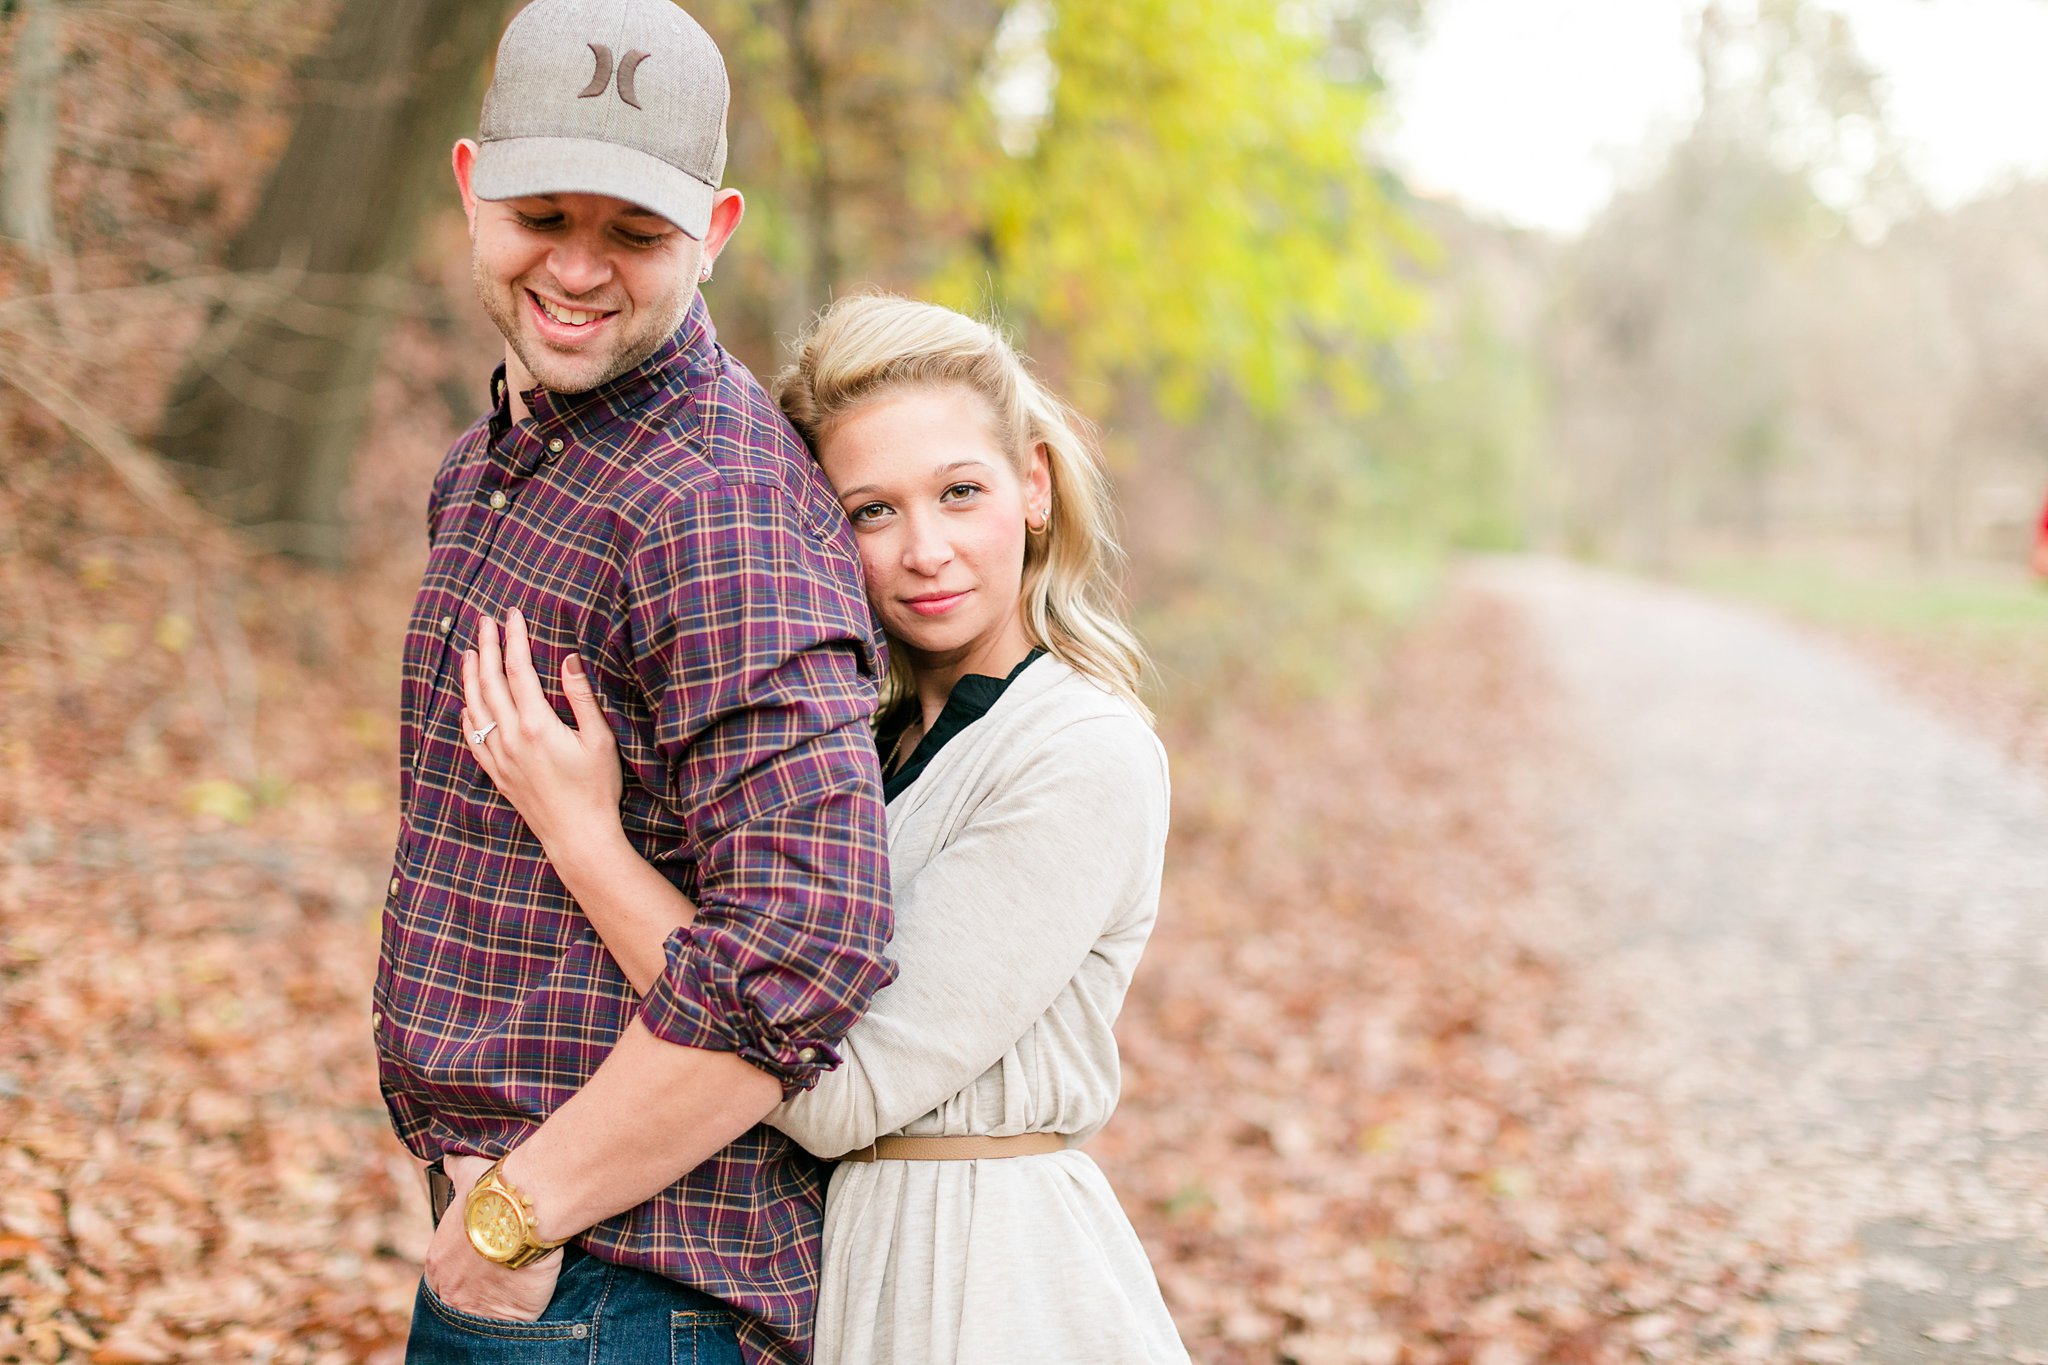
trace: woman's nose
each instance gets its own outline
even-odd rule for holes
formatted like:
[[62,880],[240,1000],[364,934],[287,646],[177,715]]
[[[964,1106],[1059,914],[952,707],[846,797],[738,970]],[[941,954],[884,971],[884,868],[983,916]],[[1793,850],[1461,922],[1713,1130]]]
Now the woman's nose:
[[921,574],[933,574],[952,559],[950,541],[942,532],[942,528],[929,520],[912,518],[905,546],[904,561],[907,567]]

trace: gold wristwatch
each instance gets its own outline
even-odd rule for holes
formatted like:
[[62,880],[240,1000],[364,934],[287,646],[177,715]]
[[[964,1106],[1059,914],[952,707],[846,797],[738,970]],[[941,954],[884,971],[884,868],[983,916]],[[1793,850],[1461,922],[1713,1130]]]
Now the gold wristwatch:
[[514,1270],[530,1264],[559,1248],[566,1240],[544,1243],[537,1238],[537,1221],[530,1201],[502,1177],[503,1157],[485,1171],[469,1192],[463,1217],[468,1240],[478,1253],[493,1262]]

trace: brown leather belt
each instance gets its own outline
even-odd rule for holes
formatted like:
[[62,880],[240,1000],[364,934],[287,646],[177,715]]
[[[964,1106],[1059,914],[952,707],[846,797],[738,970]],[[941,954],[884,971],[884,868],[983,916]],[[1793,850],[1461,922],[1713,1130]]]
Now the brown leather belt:
[[972,1160],[1005,1158],[1054,1153],[1065,1149],[1067,1145],[1064,1135],[1040,1132],[1006,1137],[978,1136],[941,1137],[883,1137],[870,1146],[847,1153],[837,1159],[844,1162],[866,1162],[898,1160]]

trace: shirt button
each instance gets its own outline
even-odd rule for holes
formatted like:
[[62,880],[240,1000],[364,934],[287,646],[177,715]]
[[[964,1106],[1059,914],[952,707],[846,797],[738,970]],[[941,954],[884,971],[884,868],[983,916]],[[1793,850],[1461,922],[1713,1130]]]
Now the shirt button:
[[550,454],[558,455],[564,452],[565,445],[564,441],[560,438],[553,438],[547,442],[547,449]]
[[401,879],[394,875],[389,884],[389,893],[394,896],[399,894],[401,887]]
[[507,506],[509,500],[502,490],[495,490],[489,495],[488,504],[493,511],[502,510]]
[[797,1053],[798,1061],[808,1063],[815,1061],[817,1057],[817,1050],[812,1047],[804,1047]]
[[439,621],[438,625],[441,633],[445,635],[454,629],[455,619],[452,615],[444,615]]
[[381,1029],[383,1021],[383,1017],[381,1012],[373,1012],[371,1018],[373,1029]]

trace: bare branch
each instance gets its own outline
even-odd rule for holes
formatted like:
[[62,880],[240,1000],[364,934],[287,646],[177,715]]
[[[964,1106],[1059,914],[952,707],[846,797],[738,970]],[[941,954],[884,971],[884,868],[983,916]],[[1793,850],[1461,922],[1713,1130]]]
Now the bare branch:
[[[0,350],[0,381],[9,384],[59,420],[80,441],[102,457],[136,497],[179,529],[205,533],[220,531],[220,523],[206,513],[168,477],[154,456],[128,436],[117,424],[58,381],[17,364],[4,350]],[[216,538],[231,544],[225,536]]]

